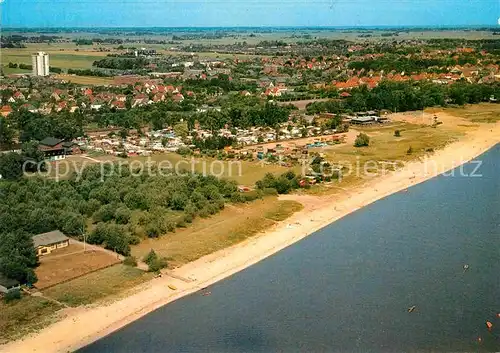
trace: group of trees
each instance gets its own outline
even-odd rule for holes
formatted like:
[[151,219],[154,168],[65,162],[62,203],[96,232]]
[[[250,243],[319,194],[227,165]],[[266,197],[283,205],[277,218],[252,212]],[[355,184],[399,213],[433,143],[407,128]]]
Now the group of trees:
[[477,103],[489,100],[491,96],[500,97],[500,84],[473,84],[462,82],[457,82],[451,85],[443,85],[427,82],[395,82],[385,81],[371,91],[365,86],[355,88],[350,91],[351,96],[342,100],[334,100],[323,102],[315,102],[308,105],[307,108],[308,113],[312,114],[322,112],[339,113],[346,113],[370,110],[389,110],[395,112],[416,110],[420,110],[426,107],[439,106],[444,106],[448,104],[455,104],[460,105]]
[[[130,245],[137,243],[143,238],[160,236],[192,222],[195,217],[207,217],[219,212],[229,200],[240,201],[236,183],[209,176],[194,174],[178,175],[166,170],[160,171],[152,167],[152,173],[143,172],[140,176],[138,171],[123,167],[95,165],[88,167],[78,176],[58,182],[39,177],[23,178],[18,181],[0,181],[0,245],[19,235],[21,241],[24,234],[37,234],[58,229],[68,235],[81,236],[86,232],[88,242],[102,245],[125,255],[130,255]],[[32,264],[29,248],[33,245],[25,240],[18,245],[24,247],[19,256],[29,255],[26,264]],[[89,221],[93,224],[89,229],[86,228]],[[20,274],[14,278],[23,278]],[[0,261],[0,271],[3,265]]]
[[415,73],[426,71],[430,68],[434,67],[446,70],[447,67],[459,64],[463,65],[467,63],[473,64],[477,64],[477,59],[472,56],[466,56],[462,55],[457,58],[450,57],[434,58],[423,58],[417,55],[410,57],[402,57],[399,55],[385,55],[385,56],[373,59],[369,59],[360,61],[351,61],[348,66],[349,68],[357,70],[365,69],[367,71],[382,71],[389,72],[394,70],[398,72]]
[[292,171],[288,171],[279,176],[276,176],[271,173],[267,173],[264,178],[256,182],[256,188],[265,192],[266,193],[273,193],[269,190],[271,189],[275,190],[279,194],[286,194],[295,189],[298,189],[300,186],[300,176],[298,176]]
[[44,163],[44,154],[38,148],[38,141],[23,142],[21,153],[15,152],[9,152],[0,154],[0,175],[2,179],[11,180],[17,180],[21,178],[24,172],[33,172],[40,171],[42,172],[46,170],[46,166]]
[[21,109],[12,113],[9,117],[9,128],[19,130],[19,138],[22,142],[35,140],[40,141],[49,136],[69,140],[83,135],[83,126],[84,120],[81,114],[77,113],[70,113],[67,111],[63,111],[46,115],[30,112],[24,109]]
[[231,137],[219,136],[214,136],[203,139],[199,138],[194,138],[192,142],[195,146],[201,150],[220,150],[227,146],[231,146],[236,143],[236,139]]
[[258,105],[249,107],[239,106],[230,106],[219,112],[214,110],[195,116],[194,117],[201,125],[203,127],[213,131],[220,129],[227,125],[234,127],[246,128],[256,126],[275,127],[279,124],[287,121],[290,113],[290,107],[282,107],[270,102],[263,105]]
[[146,67],[149,63],[146,59],[141,57],[129,59],[127,58],[113,58],[105,58],[100,60],[94,61],[93,66],[100,68],[114,69],[121,70],[133,70],[142,69]]
[[[114,76],[98,70],[88,69],[68,69],[68,74],[70,74],[80,76],[90,76],[105,77],[109,77]],[[51,72],[53,70],[52,66],[51,68]]]

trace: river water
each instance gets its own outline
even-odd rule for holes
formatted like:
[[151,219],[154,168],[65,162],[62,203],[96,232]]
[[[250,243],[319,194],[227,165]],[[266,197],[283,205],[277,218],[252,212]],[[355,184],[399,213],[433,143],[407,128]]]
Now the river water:
[[[112,334],[80,350],[80,353],[133,352],[415,352],[500,351],[500,265],[500,144],[478,158],[482,163],[478,171],[483,177],[467,177],[458,175],[460,170],[455,170],[455,176],[441,176],[381,200],[353,213],[265,260],[210,287],[211,295],[192,294],[155,311]],[[463,166],[464,173],[471,174],[477,166],[474,162]],[[485,324],[487,320],[494,324],[490,333]],[[413,313],[407,312],[410,306],[416,307]],[[463,265],[469,264],[469,270],[464,272]]]

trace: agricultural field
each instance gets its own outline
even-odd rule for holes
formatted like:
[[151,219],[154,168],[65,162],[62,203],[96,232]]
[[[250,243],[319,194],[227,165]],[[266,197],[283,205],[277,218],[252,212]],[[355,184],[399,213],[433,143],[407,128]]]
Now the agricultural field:
[[166,257],[170,268],[176,267],[240,242],[267,229],[276,223],[289,217],[294,213],[302,209],[302,205],[295,201],[283,201],[273,196],[268,196],[263,199],[244,204],[232,204],[226,205],[225,209],[218,214],[206,219],[198,218],[186,228],[178,229],[174,232],[156,239],[146,239],[136,246],[132,246],[132,254],[138,258],[142,258],[153,248],[158,255]]
[[40,266],[34,270],[38,278],[36,285],[37,289],[44,289],[86,274],[116,264],[121,261],[117,257],[107,252],[94,249],[88,249],[84,252],[83,245],[77,244],[72,244],[66,248],[58,250],[53,253],[40,258]]
[[17,49],[3,48],[1,55],[1,66],[6,67],[10,61],[11,62],[19,64],[21,63],[31,65],[32,63],[31,54],[36,51],[46,51],[50,56],[50,66],[66,69],[70,68],[77,69],[86,69],[91,68],[94,61],[102,59],[107,53],[93,52],[78,52],[72,51],[67,53],[57,49],[51,51],[36,47],[37,48],[29,48]]

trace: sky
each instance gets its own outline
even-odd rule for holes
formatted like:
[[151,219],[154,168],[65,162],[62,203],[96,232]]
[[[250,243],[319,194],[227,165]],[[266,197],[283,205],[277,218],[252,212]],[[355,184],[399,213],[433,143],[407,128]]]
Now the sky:
[[205,27],[244,26],[342,26],[346,27],[367,26],[456,26],[479,25],[498,25],[500,16],[500,0],[0,0],[1,27]]

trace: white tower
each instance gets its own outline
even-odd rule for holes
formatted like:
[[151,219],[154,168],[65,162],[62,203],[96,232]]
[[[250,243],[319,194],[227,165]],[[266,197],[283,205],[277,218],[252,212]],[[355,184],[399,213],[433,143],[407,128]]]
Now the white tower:
[[49,74],[49,55],[44,52],[37,52],[39,53],[34,53],[32,56],[32,70],[33,76],[48,76]]

